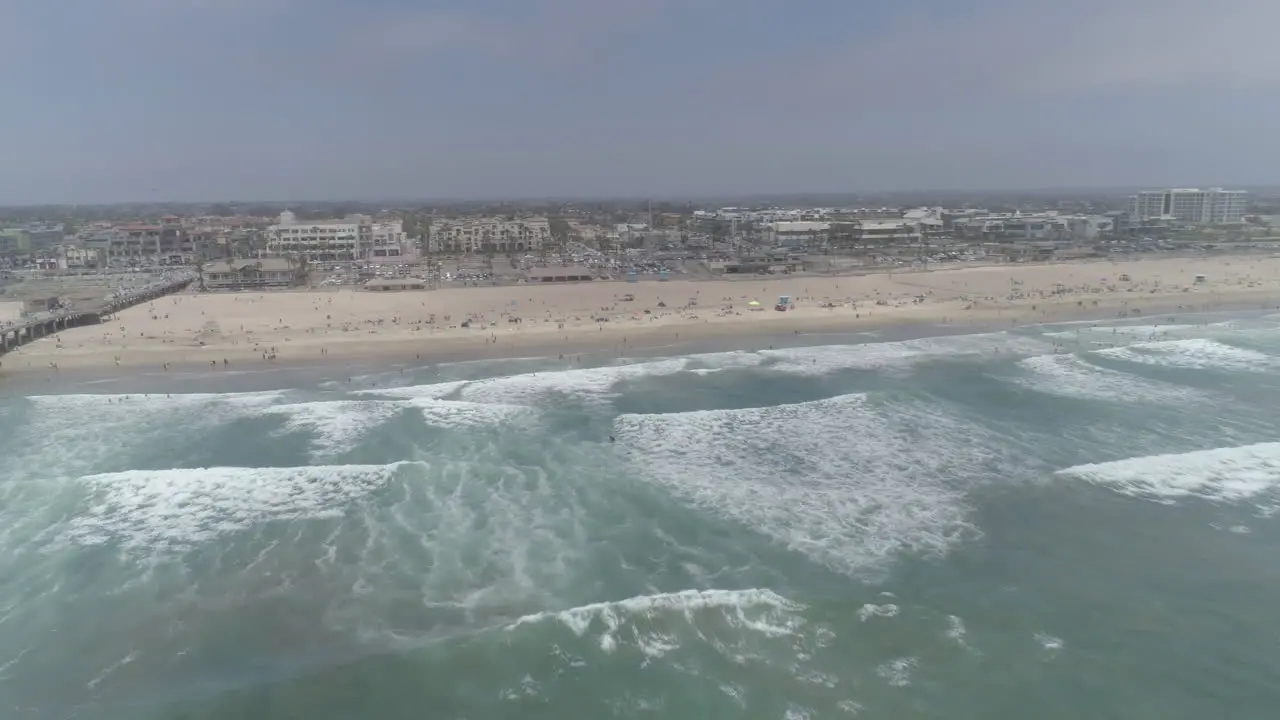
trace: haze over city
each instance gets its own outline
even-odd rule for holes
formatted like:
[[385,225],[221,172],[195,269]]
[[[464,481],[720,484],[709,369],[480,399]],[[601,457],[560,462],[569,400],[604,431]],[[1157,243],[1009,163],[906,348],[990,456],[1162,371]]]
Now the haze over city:
[[8,108],[0,141],[0,204],[246,199],[615,196],[881,190],[1272,183],[1277,153],[1262,142],[1280,115],[1275,93],[1277,52],[1269,35],[1280,19],[1280,4],[1258,0],[981,1],[763,2],[759,0],[577,0],[460,2],[249,0],[8,0],[0,4],[0,38],[9,60],[0,65],[0,95]]

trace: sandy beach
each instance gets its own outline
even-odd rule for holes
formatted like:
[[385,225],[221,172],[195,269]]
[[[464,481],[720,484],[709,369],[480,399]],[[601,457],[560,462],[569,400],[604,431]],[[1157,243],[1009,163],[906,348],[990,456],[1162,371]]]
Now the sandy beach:
[[[854,331],[899,324],[1015,325],[1071,319],[1263,307],[1280,302],[1280,258],[1257,256],[1218,257],[950,268],[838,277],[794,276],[754,279],[455,288],[385,293],[348,290],[175,295],[128,309],[101,325],[69,329],[13,351],[3,358],[3,372],[128,368],[171,369],[197,366],[240,369],[267,365],[376,359],[429,362],[444,356],[511,357],[612,348],[622,354],[647,347],[684,345],[715,337]],[[781,296],[789,296],[790,309],[782,313],[774,308]]]

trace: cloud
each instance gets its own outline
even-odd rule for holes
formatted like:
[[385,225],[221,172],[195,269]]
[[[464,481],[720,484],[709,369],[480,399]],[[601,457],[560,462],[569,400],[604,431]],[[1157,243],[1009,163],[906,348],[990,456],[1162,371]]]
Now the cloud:
[[1247,88],[1280,85],[1280,53],[1274,41],[1274,29],[1280,25],[1280,4],[1266,0],[1217,0],[1213,2],[1170,1],[1162,2],[1136,2],[1130,6],[1100,6],[1100,23],[1081,22],[1072,29],[1081,39],[1069,44],[1051,44],[1046,53],[1025,68],[1024,82],[1055,85],[1067,91],[1148,90],[1187,87],[1223,87]]
[[382,63],[397,63],[452,51],[458,51],[490,57],[505,57],[510,53],[520,36],[504,23],[456,12],[417,11],[374,16],[364,21],[357,32],[357,45],[369,51],[369,58]]
[[845,45],[794,58],[772,73],[773,83],[794,83],[795,91],[878,95],[883,101],[920,101],[971,96],[1058,96],[1075,93],[1145,91],[1212,86],[1259,87],[1280,84],[1280,51],[1271,36],[1280,22],[1280,4],[1272,0],[1085,0],[1075,3],[1045,0],[979,4],[961,16],[921,10],[902,16],[873,38],[850,39]]
[[[359,36],[376,51],[370,56],[376,62],[390,65],[454,51],[474,59],[529,63],[558,67],[587,60],[621,36],[640,31],[684,3],[673,0],[540,0],[535,3],[509,3],[500,10],[443,11],[423,9],[374,14],[362,20]],[[696,5],[708,5],[724,0],[697,0]]]

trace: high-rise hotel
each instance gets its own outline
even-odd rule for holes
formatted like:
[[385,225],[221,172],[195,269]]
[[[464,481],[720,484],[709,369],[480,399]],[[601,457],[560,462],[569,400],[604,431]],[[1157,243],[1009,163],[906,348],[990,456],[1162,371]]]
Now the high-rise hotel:
[[1196,224],[1227,224],[1240,222],[1245,212],[1248,192],[1241,190],[1226,190],[1222,188],[1194,189],[1178,188],[1172,189],[1143,191],[1129,197],[1129,215],[1134,221],[1165,217],[1172,217],[1180,222]]

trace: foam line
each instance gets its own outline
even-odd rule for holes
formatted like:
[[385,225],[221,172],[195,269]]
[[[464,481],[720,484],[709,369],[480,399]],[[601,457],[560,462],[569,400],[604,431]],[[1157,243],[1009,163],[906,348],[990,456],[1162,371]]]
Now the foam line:
[[427,425],[451,429],[476,427],[510,421],[530,412],[529,408],[434,399],[428,396],[411,396],[402,400],[351,400],[323,401],[272,406],[263,410],[265,414],[286,416],[285,430],[309,432],[313,435],[313,448],[318,453],[332,455],[348,451],[371,432],[406,410],[417,409]]
[[1167,367],[1194,369],[1216,369],[1247,372],[1263,372],[1276,368],[1275,359],[1261,352],[1235,347],[1207,339],[1199,338],[1134,344],[1123,347],[1111,348],[1095,351],[1099,355],[1128,362]]
[[360,396],[368,396],[408,399],[429,398],[442,398],[455,392],[467,385],[471,381],[453,381],[432,384],[360,390],[353,391],[349,394]]
[[510,631],[522,625],[554,620],[561,622],[579,635],[585,634],[593,620],[599,619],[611,628],[616,628],[621,615],[646,617],[658,612],[688,613],[709,608],[729,608],[740,609],[762,606],[790,612],[799,612],[804,606],[789,600],[772,591],[763,589],[731,590],[694,590],[635,597],[619,601],[595,603],[558,611],[542,612],[521,617],[507,627]]
[[1143,401],[1174,402],[1191,399],[1199,395],[1194,390],[1167,383],[1148,380],[1120,371],[1094,365],[1075,355],[1059,354],[1037,356],[1019,361],[1018,367],[1027,373],[1026,377],[1010,378],[1011,382],[1039,392],[1067,397],[1125,402]]
[[1050,348],[1044,341],[1005,333],[978,334],[920,338],[906,341],[791,348],[759,351],[761,355],[775,361],[768,366],[770,370],[803,375],[823,375],[838,371],[855,369],[880,370],[906,367],[919,362],[955,357],[1041,354]]

